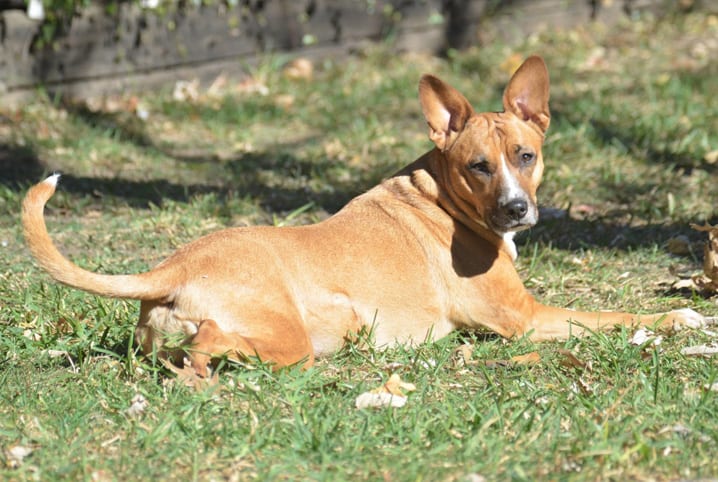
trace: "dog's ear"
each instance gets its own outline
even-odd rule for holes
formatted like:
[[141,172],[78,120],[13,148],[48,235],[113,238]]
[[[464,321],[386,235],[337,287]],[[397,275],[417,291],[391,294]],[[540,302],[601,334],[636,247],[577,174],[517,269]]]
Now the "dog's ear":
[[464,127],[467,121],[474,113],[472,106],[464,96],[456,90],[433,75],[423,75],[419,84],[419,97],[425,118],[430,128],[429,137],[441,151],[445,151],[452,145],[459,133]]
[[548,129],[550,122],[550,113],[548,104],[549,98],[549,80],[548,71],[542,58],[538,56],[531,56],[522,64],[512,77],[504,92],[503,101],[505,111],[511,112],[525,121],[530,121],[536,124],[543,133]]

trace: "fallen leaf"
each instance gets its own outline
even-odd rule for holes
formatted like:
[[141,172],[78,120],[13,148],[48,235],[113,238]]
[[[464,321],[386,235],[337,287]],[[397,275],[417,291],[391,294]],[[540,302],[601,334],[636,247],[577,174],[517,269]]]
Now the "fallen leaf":
[[656,336],[656,334],[650,330],[646,328],[640,328],[635,332],[633,336],[629,342],[634,345],[639,346],[646,344],[650,341],[652,346],[657,346],[661,344],[663,337],[661,336]]
[[480,474],[476,473],[465,474],[462,478],[458,479],[461,480],[465,482],[487,482],[487,478]]
[[149,404],[145,397],[138,393],[132,399],[129,407],[124,411],[127,415],[133,418],[140,416],[145,410],[149,405]]
[[472,357],[474,346],[470,344],[462,344],[455,350],[454,354],[457,365],[462,366],[472,364]]
[[512,363],[508,360],[494,360],[491,359],[487,360],[482,360],[481,363],[488,368],[492,368],[505,367],[511,366]]
[[704,158],[705,162],[712,165],[718,163],[718,150],[714,150],[705,154]]
[[211,377],[206,378],[198,375],[196,371],[192,366],[190,361],[186,357],[183,361],[183,367],[181,368],[166,360],[162,359],[162,364],[169,370],[177,375],[176,381],[187,387],[193,388],[198,391],[200,390],[219,385],[219,380],[218,373],[213,373]]
[[712,440],[711,438],[700,432],[694,430],[686,426],[679,422],[673,425],[663,427],[663,428],[658,431],[658,434],[674,433],[683,437],[687,437],[695,433],[695,435],[700,441],[705,442]]
[[175,84],[172,95],[174,100],[179,102],[196,101],[199,99],[199,80],[196,79],[191,81],[177,81]]
[[216,77],[207,90],[207,95],[211,97],[217,97],[221,96],[228,83],[228,79],[225,74],[221,74]]
[[562,357],[560,361],[561,365],[571,368],[577,368],[582,370],[587,369],[585,370],[591,371],[592,368],[590,363],[585,362],[581,360],[575,355],[571,351],[564,349],[559,349],[558,352]]
[[584,380],[583,377],[579,377],[578,380],[578,385],[580,389],[583,394],[588,395],[595,393],[591,385]]
[[708,233],[708,240],[704,247],[704,253],[703,274],[692,277],[694,282],[701,290],[714,293],[718,290],[718,226],[713,226],[707,223],[702,226],[691,224],[691,227],[695,230]]
[[250,77],[238,83],[235,90],[241,94],[258,94],[262,96],[265,96],[269,94],[269,88],[265,84],[258,80]]
[[667,249],[671,254],[678,255],[686,255],[691,253],[691,245],[690,241],[688,237],[684,235],[680,235],[669,239],[667,242]]
[[281,94],[274,97],[274,103],[279,107],[285,109],[290,109],[294,105],[295,101],[295,96],[288,94]]
[[368,392],[364,392],[357,397],[355,404],[358,409],[367,408],[398,407],[402,407],[406,404],[407,398],[403,391],[409,392],[417,390],[414,384],[402,381],[398,374],[392,374],[388,380],[380,386]]
[[43,351],[46,354],[51,358],[68,357],[69,359],[70,355],[67,351],[64,350],[60,350],[48,349]]
[[718,346],[714,345],[707,345],[699,345],[687,347],[681,349],[681,354],[688,356],[713,355],[718,353]]
[[671,285],[673,290],[679,291],[686,290],[700,290],[700,288],[692,278],[690,279],[681,279],[675,282]]
[[536,352],[532,352],[523,355],[519,355],[512,357],[508,360],[485,360],[481,361],[485,366],[489,368],[504,367],[509,367],[515,365],[528,365],[535,364],[540,362],[540,355]]
[[389,393],[378,393],[366,392],[359,395],[355,401],[355,405],[357,409],[390,407],[399,408],[403,407],[407,401],[407,397],[396,395]]
[[409,391],[415,391],[416,389],[415,385],[411,383],[403,382],[400,378],[398,374],[392,374],[387,382],[383,386],[376,389],[372,390],[373,393],[389,393],[395,395],[401,396],[405,396],[402,390]]
[[522,355],[513,356],[510,361],[516,364],[523,365],[527,365],[536,364],[540,362],[540,357],[539,353],[534,351],[526,354]]
[[15,445],[5,450],[6,460],[6,467],[13,469],[18,468],[22,464],[23,460],[33,452],[32,448],[19,445]]
[[284,76],[293,80],[310,80],[313,76],[314,67],[312,61],[304,57],[300,57],[291,61],[284,67],[283,72]]

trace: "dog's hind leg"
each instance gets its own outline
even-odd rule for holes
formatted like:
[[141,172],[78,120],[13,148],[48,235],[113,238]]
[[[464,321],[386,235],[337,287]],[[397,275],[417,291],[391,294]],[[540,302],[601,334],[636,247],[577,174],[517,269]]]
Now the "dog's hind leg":
[[233,332],[223,331],[214,320],[205,320],[200,323],[198,331],[192,340],[190,350],[190,357],[193,367],[198,375],[207,376],[208,372],[207,368],[213,359],[224,356],[236,360],[244,360],[254,356],[263,362],[271,363],[275,369],[301,363],[304,368],[311,366],[314,361],[313,347],[306,332],[299,322],[274,323],[266,328],[260,336],[248,336]]

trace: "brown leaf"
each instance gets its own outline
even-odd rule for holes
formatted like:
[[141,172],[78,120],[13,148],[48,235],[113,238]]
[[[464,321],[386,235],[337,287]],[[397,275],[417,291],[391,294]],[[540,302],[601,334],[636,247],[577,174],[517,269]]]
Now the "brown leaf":
[[455,351],[454,355],[457,365],[463,366],[475,363],[476,362],[472,362],[472,357],[474,346],[468,343],[460,345]]
[[290,62],[284,67],[283,72],[284,76],[293,80],[309,80],[313,77],[314,67],[312,61],[306,58],[300,57]]
[[371,393],[387,393],[400,396],[405,396],[402,390],[409,391],[415,391],[416,389],[415,385],[411,383],[403,382],[400,378],[398,374],[392,374],[387,382],[381,386],[371,391]]
[[581,370],[586,370],[591,371],[591,367],[590,363],[585,362],[581,360],[575,355],[571,351],[564,349],[559,349],[558,352],[562,357],[560,360],[561,365],[571,368],[577,368]]
[[539,353],[534,351],[523,355],[519,355],[511,357],[511,362],[521,365],[530,365],[539,363],[541,359]]
[[482,363],[488,368],[508,367],[512,363],[508,360],[499,360],[489,359],[487,360],[483,360]]
[[690,241],[688,237],[684,235],[680,235],[670,238],[667,242],[667,248],[670,253],[676,255],[686,255],[691,253],[691,245]]
[[165,367],[177,375],[176,381],[188,387],[193,388],[198,391],[219,385],[218,373],[216,371],[211,377],[207,378],[198,375],[196,371],[188,360],[184,358],[183,362],[184,366],[181,368],[162,358],[161,362]]
[[712,165],[718,163],[718,150],[714,150],[705,154],[704,158],[705,162]]
[[402,407],[406,404],[407,398],[403,391],[416,391],[415,385],[411,383],[403,382],[400,378],[398,374],[392,374],[387,382],[372,390],[363,393],[358,396],[355,402],[356,408],[361,409],[365,408]]
[[708,241],[704,247],[704,253],[703,274],[693,277],[693,280],[697,286],[706,291],[714,292],[718,291],[718,226],[713,226],[707,223],[702,226],[691,224],[692,228],[699,231],[708,233]]
[[522,355],[512,356],[509,360],[485,360],[481,361],[487,368],[508,367],[515,365],[532,365],[540,362],[540,355],[536,351]]

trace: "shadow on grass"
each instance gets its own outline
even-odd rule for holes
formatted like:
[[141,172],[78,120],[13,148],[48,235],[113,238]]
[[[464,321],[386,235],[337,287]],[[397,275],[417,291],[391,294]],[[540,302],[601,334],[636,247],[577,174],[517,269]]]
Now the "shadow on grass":
[[4,185],[14,190],[20,190],[41,179],[46,172],[46,168],[38,158],[33,150],[27,147],[14,145],[0,144],[0,184]]
[[[148,181],[133,181],[116,178],[112,179],[74,176],[70,173],[62,173],[62,189],[77,195],[85,195],[97,197],[108,195],[123,198],[129,204],[136,207],[147,207],[151,203],[159,204],[163,199],[186,200],[194,193],[214,191],[213,187],[200,185],[190,186],[175,184],[164,180]],[[31,148],[4,144],[0,144],[0,183],[13,190],[21,192],[51,173],[45,163],[38,158]]]
[[[70,173],[62,173],[60,189],[73,195],[100,198],[114,197],[136,208],[146,208],[153,204],[161,206],[164,200],[187,202],[195,195],[214,193],[220,202],[231,196],[246,196],[257,200],[264,209],[277,212],[292,210],[309,203],[330,213],[337,211],[351,199],[380,181],[380,169],[374,170],[347,167],[341,162],[326,158],[311,163],[293,156],[284,150],[287,146],[279,146],[281,150],[275,151],[250,153],[228,160],[223,160],[218,172],[221,178],[214,182],[190,184],[175,183],[165,179],[139,180],[77,176]],[[20,193],[52,172],[31,148],[0,144],[0,184]],[[189,156],[175,155],[176,159],[184,162],[201,163],[214,163],[219,162],[210,155],[204,156],[196,153]],[[320,183],[311,181],[320,178]]]
[[[517,236],[517,245],[521,247],[524,253],[536,242],[565,250],[575,250],[589,248],[610,248],[627,251],[648,246],[665,246],[669,240],[678,236],[684,236],[692,243],[702,242],[706,240],[705,233],[692,229],[688,222],[674,223],[648,224],[641,226],[629,225],[622,221],[612,221],[608,218],[590,219],[578,219],[567,217],[541,220],[534,228]],[[712,224],[718,223],[718,216],[706,221]],[[702,225],[702,220],[696,222]],[[687,254],[682,256],[691,256]]]

